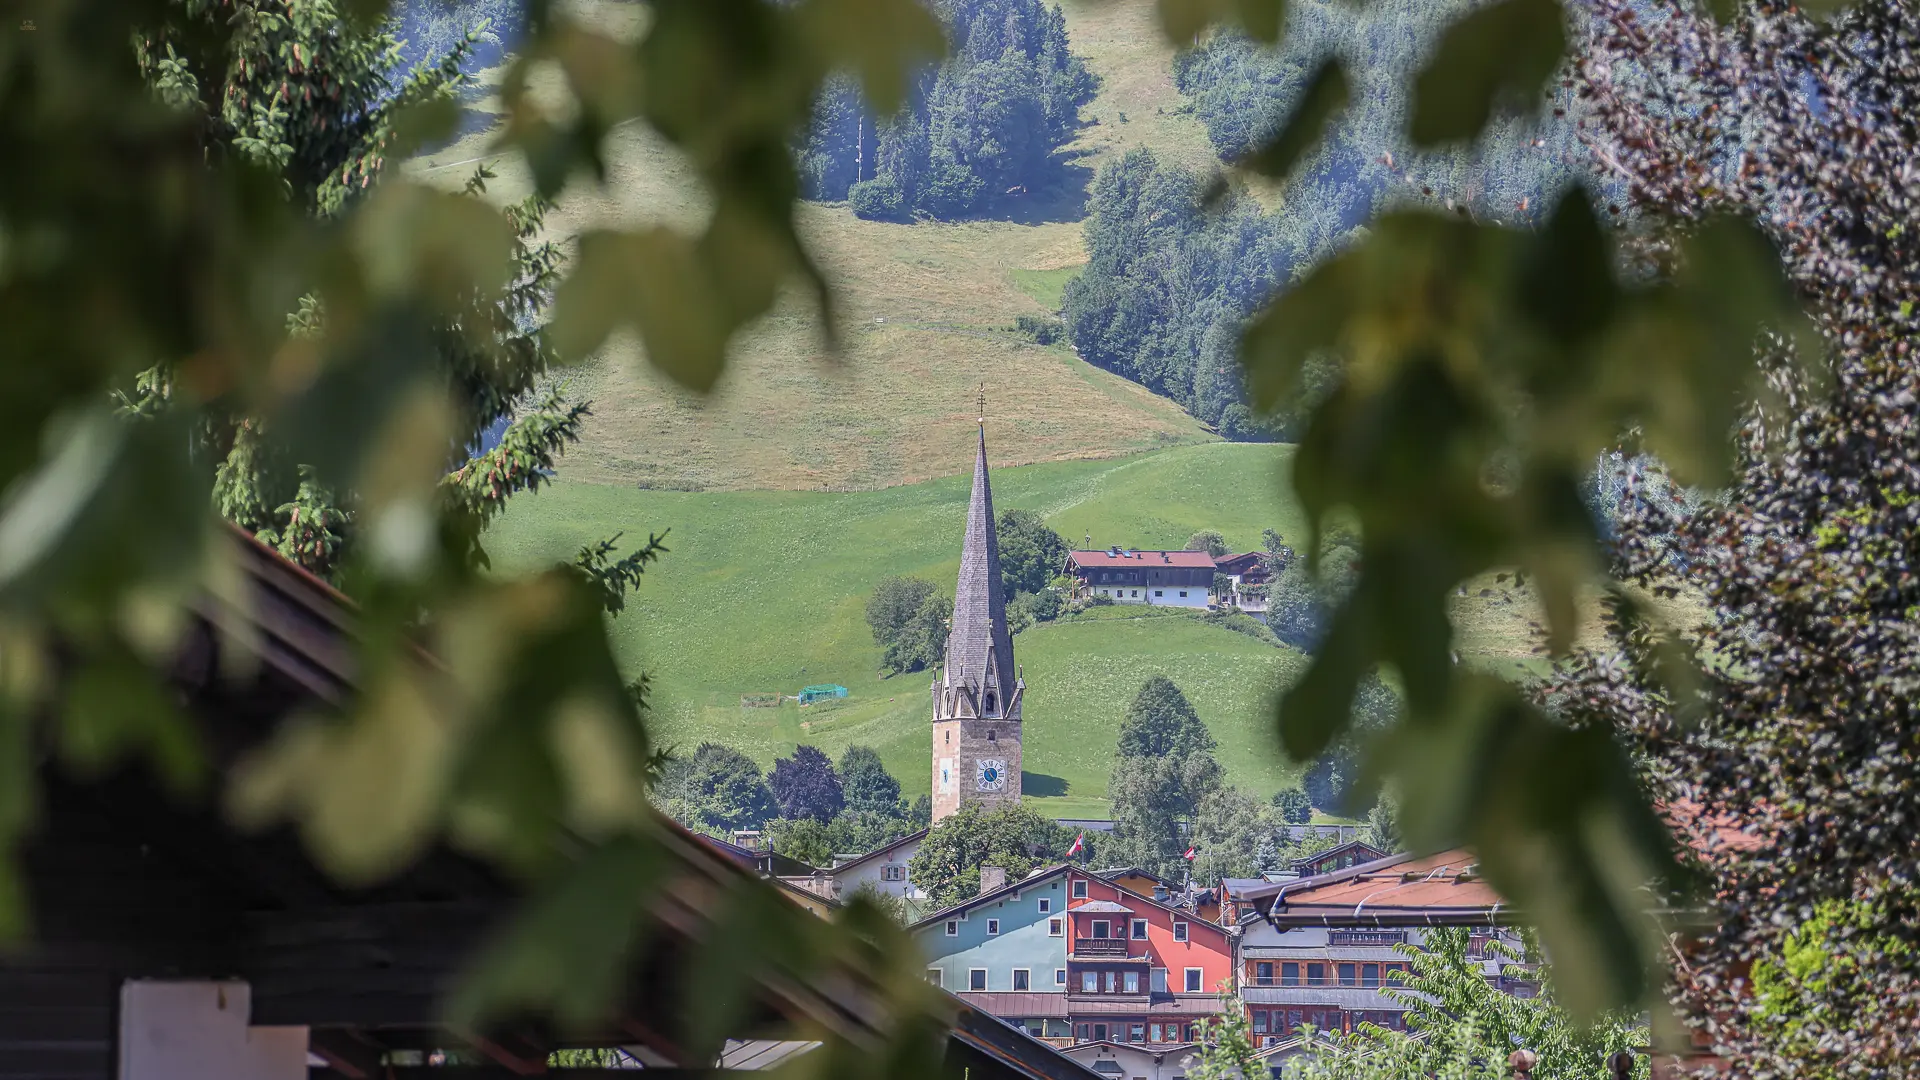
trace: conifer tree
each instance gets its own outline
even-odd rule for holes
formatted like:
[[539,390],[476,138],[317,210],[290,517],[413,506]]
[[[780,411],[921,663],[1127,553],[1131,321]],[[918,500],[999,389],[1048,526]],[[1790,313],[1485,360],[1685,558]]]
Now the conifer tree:
[[[202,136],[208,155],[240,159],[276,175],[288,199],[313,217],[331,218],[365,196],[407,148],[402,117],[416,107],[452,108],[468,79],[462,68],[481,29],[476,28],[444,55],[405,70],[394,23],[358,23],[329,0],[176,0],[166,27],[136,50],[156,94],[202,117]],[[478,535],[509,497],[545,483],[568,443],[576,441],[589,406],[567,400],[552,372],[556,357],[540,332],[558,275],[560,252],[540,236],[547,204],[532,197],[506,210],[515,232],[512,281],[498,300],[476,300],[424,342],[456,408],[452,466],[440,488],[462,553],[474,565],[486,563]],[[337,579],[355,543],[353,493],[334,490],[307,462],[295,461],[261,417],[230,415],[205,424],[202,451],[214,464],[213,504],[221,514],[316,574]],[[620,563],[606,546],[581,551],[578,570],[604,584],[622,585],[661,549],[656,544]],[[149,414],[167,405],[173,372],[157,368],[145,374],[127,400],[129,412]],[[316,335],[326,314],[310,296],[288,318],[296,337]],[[465,185],[466,195],[480,199],[493,175],[482,165]],[[241,30],[227,37],[201,33],[212,20],[230,21]],[[218,51],[194,50],[203,39],[222,42]]]

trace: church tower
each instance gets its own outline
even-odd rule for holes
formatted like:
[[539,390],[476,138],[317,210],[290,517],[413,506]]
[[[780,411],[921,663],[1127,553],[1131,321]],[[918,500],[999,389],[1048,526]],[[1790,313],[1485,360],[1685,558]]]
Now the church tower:
[[988,471],[983,418],[945,663],[933,682],[933,820],[939,820],[957,811],[964,801],[979,801],[994,805],[1019,802],[1021,794],[1021,715],[1024,684],[1016,667],[1008,624]]

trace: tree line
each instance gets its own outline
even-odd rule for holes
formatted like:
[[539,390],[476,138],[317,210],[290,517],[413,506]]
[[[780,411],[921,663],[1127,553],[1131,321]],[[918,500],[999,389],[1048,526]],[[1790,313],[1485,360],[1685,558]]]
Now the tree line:
[[1039,0],[933,0],[932,5],[948,31],[951,53],[946,62],[920,75],[904,108],[892,118],[877,119],[854,79],[842,77],[827,82],[796,155],[804,190],[811,199],[847,200],[860,217],[905,221],[919,214],[949,220],[985,211],[1014,196],[1052,182],[1058,170],[1054,155],[1080,125],[1079,109],[1095,95],[1098,80],[1069,48],[1063,13]]
[[657,806],[689,828],[723,835],[738,830],[768,830],[774,850],[817,866],[830,865],[833,854],[867,851],[926,826],[931,815],[931,800],[925,795],[909,804],[873,749],[859,744],[847,747],[837,766],[818,747],[799,745],[791,756],[776,759],[773,769],[765,774],[752,758],[725,743],[703,742],[690,754],[668,760],[651,792]]
[[1216,177],[1160,160],[1143,148],[1104,168],[1096,179],[1083,234],[1090,261],[1062,298],[1068,337],[1083,358],[1165,394],[1229,439],[1298,441],[1312,400],[1324,397],[1339,376],[1336,364],[1320,361],[1307,373],[1301,402],[1266,414],[1250,407],[1237,358],[1241,330],[1252,313],[1319,262],[1355,239],[1368,220],[1388,206],[1410,203],[1452,206],[1499,220],[1534,221],[1552,193],[1573,176],[1572,124],[1504,116],[1472,145],[1417,154],[1404,139],[1406,85],[1437,34],[1463,6],[1385,0],[1364,7],[1315,1],[1297,6],[1283,47],[1262,47],[1238,32],[1219,31],[1177,57],[1173,74],[1223,162],[1234,163],[1266,143],[1301,103],[1322,55],[1357,57],[1356,98],[1322,144],[1294,172],[1275,210],[1234,182],[1222,194]]

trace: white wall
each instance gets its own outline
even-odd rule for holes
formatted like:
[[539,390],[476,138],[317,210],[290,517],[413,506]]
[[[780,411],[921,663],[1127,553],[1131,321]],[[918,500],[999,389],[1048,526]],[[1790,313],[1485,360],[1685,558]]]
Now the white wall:
[[176,981],[130,980],[122,985],[119,1042],[118,1080],[305,1080],[308,1075],[308,1030],[304,1027],[250,1027],[250,988],[245,981]]
[[904,874],[907,865],[919,848],[921,841],[916,840],[893,849],[885,856],[867,861],[842,873],[833,873],[837,888],[837,897],[844,900],[868,881],[878,890],[887,894],[913,900],[924,899],[926,894],[912,883],[910,876],[903,880],[885,881],[884,867],[898,866]]

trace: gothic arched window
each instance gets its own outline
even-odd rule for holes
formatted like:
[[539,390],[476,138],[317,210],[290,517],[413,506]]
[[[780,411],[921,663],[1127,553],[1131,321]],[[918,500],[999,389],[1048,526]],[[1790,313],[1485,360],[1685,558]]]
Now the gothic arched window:
[[996,709],[996,695],[990,691],[985,695],[985,708],[987,713],[992,714]]

